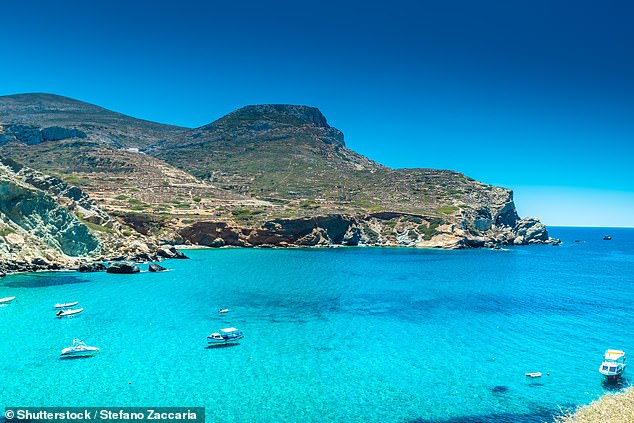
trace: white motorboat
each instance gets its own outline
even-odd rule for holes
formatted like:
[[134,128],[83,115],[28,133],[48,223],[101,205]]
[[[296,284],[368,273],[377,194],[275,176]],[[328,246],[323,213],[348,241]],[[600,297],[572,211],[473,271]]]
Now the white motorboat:
[[607,349],[604,354],[603,361],[599,369],[599,372],[607,377],[608,380],[614,380],[620,377],[624,371],[626,366],[626,361],[625,352],[621,350]]
[[220,314],[224,314],[229,312],[230,310],[226,308],[222,308],[218,310],[219,315]]
[[64,309],[62,309],[57,312],[56,315],[59,318],[76,315],[77,314],[83,312],[83,308],[74,309],[68,308]]
[[16,297],[14,296],[10,296],[12,297],[8,297],[0,298],[0,304],[8,304],[12,302]]
[[74,301],[75,302],[61,303],[55,304],[54,307],[56,309],[61,309],[70,308],[75,306],[79,304],[79,302],[78,301]]
[[528,377],[534,378],[538,378],[542,376],[542,373],[540,372],[528,372],[530,373],[525,373],[525,376]]
[[61,351],[61,357],[87,357],[92,356],[100,351],[100,349],[96,347],[88,346],[82,341],[78,339],[74,339],[72,346],[65,348]]
[[220,328],[219,332],[215,332],[209,335],[207,338],[208,345],[224,345],[228,344],[237,343],[244,337],[243,333],[234,327],[221,329]]

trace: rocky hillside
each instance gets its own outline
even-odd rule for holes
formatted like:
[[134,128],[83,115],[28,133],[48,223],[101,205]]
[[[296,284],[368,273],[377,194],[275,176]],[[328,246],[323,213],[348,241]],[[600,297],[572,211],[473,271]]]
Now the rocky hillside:
[[87,103],[61,96],[41,93],[0,96],[0,120],[4,129],[0,135],[0,144],[15,140],[28,145],[38,144],[42,142],[76,138],[124,148],[141,148],[161,138],[174,136],[181,133],[186,128],[160,124],[130,117]]
[[125,227],[106,213],[80,189],[53,177],[47,176],[5,158],[0,160],[0,274],[17,271],[52,270],[63,268],[75,268],[88,261],[105,260],[112,257],[141,258],[149,259],[159,249],[155,241]]
[[342,133],[331,125],[317,108],[291,105],[260,105],[244,107],[210,124],[194,129],[176,127],[139,120],[71,99],[47,94],[26,94],[0,97],[0,154],[79,187],[94,199],[103,211],[138,233],[166,242],[219,246],[298,245],[397,245],[454,248],[500,244],[522,244],[548,241],[547,229],[535,219],[520,219],[515,209],[511,191],[479,182],[453,171],[426,169],[389,169],[347,148]]

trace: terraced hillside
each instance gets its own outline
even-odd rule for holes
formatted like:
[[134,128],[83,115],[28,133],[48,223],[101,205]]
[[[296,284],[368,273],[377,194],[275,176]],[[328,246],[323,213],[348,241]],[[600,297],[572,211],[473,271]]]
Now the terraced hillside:
[[192,129],[159,124],[136,119],[71,99],[43,93],[0,97],[0,154],[78,185],[96,199],[103,208],[137,230],[173,242],[190,242],[207,245],[301,245],[360,244],[457,247],[512,243],[540,242],[549,239],[545,228],[537,220],[519,221],[510,190],[481,183],[456,172],[430,169],[389,169],[347,148],[342,133],[330,125],[317,108],[288,105],[261,105],[244,107],[208,125]]

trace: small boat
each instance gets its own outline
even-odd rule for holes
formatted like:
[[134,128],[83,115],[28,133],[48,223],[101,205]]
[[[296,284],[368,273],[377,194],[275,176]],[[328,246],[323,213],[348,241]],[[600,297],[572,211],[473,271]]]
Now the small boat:
[[625,352],[621,350],[609,349],[605,351],[602,364],[599,368],[599,372],[605,376],[606,376],[608,380],[614,380],[620,377],[624,371],[626,366],[626,361]]
[[242,332],[235,328],[228,328],[220,329],[219,332],[215,332],[209,335],[207,338],[208,345],[223,345],[227,344],[238,343],[244,336]]
[[226,308],[221,308],[223,309],[219,309],[218,312],[220,314],[224,314],[229,312],[230,310]]
[[67,308],[69,309],[62,309],[57,312],[56,315],[59,318],[76,315],[77,314],[83,312],[84,308],[73,309]]
[[59,303],[54,305],[54,308],[57,309],[61,309],[70,308],[74,306],[78,305],[78,301],[73,301],[75,302],[63,303]]
[[528,372],[530,373],[525,373],[525,376],[528,377],[534,378],[538,378],[542,376],[542,373],[540,372]]
[[612,240],[612,237],[608,235],[605,235],[603,238],[603,240]]
[[61,357],[87,357],[92,356],[100,351],[100,349],[96,347],[88,346],[82,341],[78,339],[74,339],[71,347],[64,348],[61,352]]
[[0,304],[8,304],[12,302],[16,297],[14,296],[10,296],[12,297],[8,297],[0,298]]

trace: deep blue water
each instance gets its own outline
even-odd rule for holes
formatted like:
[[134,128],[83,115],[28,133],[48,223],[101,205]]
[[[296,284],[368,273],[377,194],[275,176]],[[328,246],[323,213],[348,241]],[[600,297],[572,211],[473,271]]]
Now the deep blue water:
[[[498,251],[486,250],[445,251],[386,248],[354,248],[283,250],[249,249],[193,250],[186,253],[193,259],[164,261],[170,272],[127,275],[60,273],[17,275],[0,279],[0,297],[17,295],[17,302],[0,308],[0,405],[63,406],[206,406],[208,420],[246,421],[543,422],[560,410],[589,402],[614,387],[604,385],[597,369],[607,347],[634,352],[634,229],[549,228],[552,235],[565,241],[561,246],[527,246]],[[244,341],[235,347],[206,349],[206,335],[228,325],[245,331]],[[59,360],[59,353],[76,337],[101,348],[100,355],[89,359]],[[53,303],[78,299],[86,311],[76,318],[61,320],[54,318]],[[524,372],[544,372],[541,379],[526,378]],[[233,310],[225,316],[215,313],[222,306]],[[613,236],[612,242],[601,239],[606,232]]]

